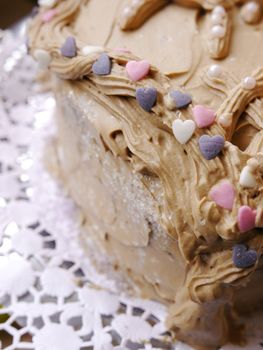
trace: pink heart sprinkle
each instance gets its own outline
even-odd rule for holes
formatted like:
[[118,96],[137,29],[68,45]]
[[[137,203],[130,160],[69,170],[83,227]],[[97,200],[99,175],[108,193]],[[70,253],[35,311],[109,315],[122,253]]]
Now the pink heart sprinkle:
[[256,222],[256,217],[257,213],[254,209],[253,211],[249,206],[243,206],[239,208],[237,220],[238,220],[238,226],[241,232],[246,232],[255,228]]
[[215,120],[216,116],[216,113],[212,110],[204,106],[200,105],[196,105],[192,110],[193,112],[194,118],[198,127],[201,128],[207,127],[213,124]]
[[144,60],[140,61],[132,61],[134,60],[130,61],[126,64],[126,71],[128,75],[132,81],[138,81],[144,78],[148,74],[150,69],[150,65],[148,61]]
[[41,18],[44,23],[50,22],[53,18],[55,16],[58,14],[58,10],[56,9],[52,9],[47,11],[42,15],[42,17]]
[[209,195],[214,202],[219,206],[225,209],[232,210],[234,202],[235,196],[235,191],[233,185],[227,180],[226,180],[222,182],[212,187],[212,188],[209,193]]

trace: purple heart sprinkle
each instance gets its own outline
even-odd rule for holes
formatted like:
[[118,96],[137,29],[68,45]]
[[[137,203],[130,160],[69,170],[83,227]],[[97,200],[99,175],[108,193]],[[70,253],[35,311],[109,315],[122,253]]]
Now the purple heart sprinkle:
[[157,99],[157,90],[154,88],[137,88],[136,91],[136,99],[141,107],[148,112],[150,112],[152,108],[156,103]]
[[233,251],[232,256],[234,265],[238,268],[247,268],[252,266],[256,263],[258,256],[256,251],[251,249],[250,250],[243,244],[237,244],[233,247]]
[[108,75],[111,73],[112,63],[110,57],[105,53],[104,53],[100,55],[100,56],[94,63],[92,67],[92,72],[97,75]]
[[173,100],[175,104],[176,108],[178,108],[178,109],[187,107],[191,102],[192,104],[192,98],[189,94],[185,93],[182,92],[177,90],[174,90],[170,92],[170,96]]
[[77,54],[77,50],[76,41],[74,37],[70,36],[65,40],[65,41],[62,47],[61,48],[61,53],[64,57],[71,58],[75,57]]
[[216,135],[211,137],[208,135],[202,135],[199,139],[199,144],[200,150],[205,159],[210,160],[215,158],[220,152],[223,149],[225,141],[223,137],[220,135]]

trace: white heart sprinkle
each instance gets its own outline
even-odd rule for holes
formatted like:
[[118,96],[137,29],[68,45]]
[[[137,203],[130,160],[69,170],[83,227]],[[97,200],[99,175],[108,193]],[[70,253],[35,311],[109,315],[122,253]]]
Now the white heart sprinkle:
[[196,128],[196,125],[194,121],[192,120],[185,120],[185,121],[178,119],[177,119],[173,121],[172,128],[174,135],[178,142],[182,144],[185,144],[189,141],[193,134]]
[[49,65],[51,61],[51,56],[46,50],[40,49],[36,49],[33,54],[35,59],[38,63],[38,68],[40,69],[44,69],[48,68]]
[[249,166],[245,166],[242,171],[240,175],[239,183],[240,183],[243,187],[252,188],[256,187],[257,183],[255,178],[251,171],[251,168]]
[[94,53],[100,53],[105,51],[103,47],[97,46],[86,46],[82,48],[82,54],[85,56],[87,56]]
[[57,2],[57,0],[38,0],[38,5],[40,6],[49,7],[53,7]]

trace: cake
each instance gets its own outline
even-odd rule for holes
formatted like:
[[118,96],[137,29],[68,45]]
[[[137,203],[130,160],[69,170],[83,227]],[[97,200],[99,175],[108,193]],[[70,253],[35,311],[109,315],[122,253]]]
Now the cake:
[[56,121],[58,130],[55,145],[58,172],[61,181],[82,212],[84,219],[81,241],[85,250],[99,270],[112,271],[125,281],[135,294],[160,301],[168,306],[169,312],[166,323],[175,338],[184,341],[197,349],[208,350],[217,349],[225,343],[245,344],[245,326],[241,320],[243,316],[263,307],[263,49],[262,2],[249,2],[230,0],[182,0],[178,1],[158,0],[40,0],[40,7],[29,25],[29,51],[52,82],[57,103]]

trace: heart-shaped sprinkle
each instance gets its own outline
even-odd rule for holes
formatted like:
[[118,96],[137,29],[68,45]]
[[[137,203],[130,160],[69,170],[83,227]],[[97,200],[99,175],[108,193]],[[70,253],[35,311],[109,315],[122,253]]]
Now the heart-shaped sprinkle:
[[192,120],[185,120],[185,121],[178,119],[177,119],[173,121],[172,127],[173,133],[175,137],[180,144],[186,144],[191,138],[194,133],[196,126],[195,122]]
[[129,77],[132,81],[138,81],[142,79],[147,76],[150,70],[150,65],[148,61],[144,60],[140,61],[136,61],[132,60],[132,61],[127,62],[126,67],[126,71]]
[[233,260],[234,265],[238,268],[248,268],[255,265],[256,262],[258,258],[257,253],[255,250],[249,249],[243,244],[236,244],[233,248],[232,258]]
[[242,232],[246,232],[251,230],[255,228],[256,222],[256,216],[257,214],[255,210],[253,210],[248,206],[243,206],[239,208],[237,220],[238,220],[238,227],[241,233]]
[[92,72],[97,75],[108,75],[111,73],[112,63],[110,57],[105,53],[103,53],[94,63],[92,67]]
[[152,107],[156,104],[157,96],[157,90],[154,88],[137,88],[136,91],[136,98],[141,107],[145,110],[149,112],[151,111]]
[[71,36],[69,36],[65,41],[62,47],[61,48],[61,52],[62,56],[69,58],[72,58],[76,56],[77,54],[77,48],[75,38]]
[[200,150],[205,159],[210,160],[215,158],[220,152],[223,149],[225,141],[223,137],[219,135],[216,135],[211,137],[208,135],[202,135],[199,139],[199,144]]
[[38,5],[40,6],[49,7],[53,7],[57,2],[57,0],[38,0]]
[[235,196],[235,191],[233,185],[227,180],[225,180],[218,184],[212,187],[212,188],[209,193],[209,195],[214,202],[219,206],[225,209],[232,210],[234,202]]
[[204,128],[209,126],[213,124],[215,120],[216,116],[216,113],[212,110],[204,106],[200,105],[196,105],[193,109],[193,112],[194,118],[198,127],[200,128]]
[[40,49],[36,49],[33,55],[35,59],[38,63],[38,68],[40,69],[44,69],[48,68],[49,65],[51,61],[51,56],[46,50]]
[[52,9],[47,11],[42,15],[42,17],[41,18],[44,23],[50,22],[58,13],[58,10],[56,9]]
[[257,182],[254,175],[252,174],[251,169],[249,166],[245,166],[241,172],[239,182],[241,186],[248,188],[253,188],[257,186]]
[[172,99],[176,108],[180,109],[185,108],[190,104],[192,103],[192,98],[189,94],[185,93],[182,92],[177,90],[174,90],[170,92],[170,96]]

